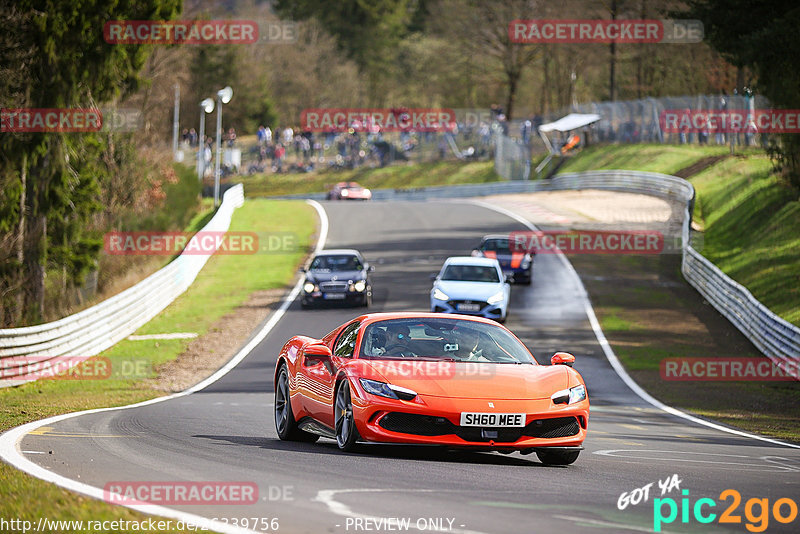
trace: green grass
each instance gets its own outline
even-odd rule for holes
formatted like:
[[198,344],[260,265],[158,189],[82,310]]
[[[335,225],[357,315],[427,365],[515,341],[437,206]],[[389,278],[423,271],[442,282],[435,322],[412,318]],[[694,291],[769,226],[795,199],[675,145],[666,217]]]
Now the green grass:
[[500,177],[495,173],[493,162],[472,162],[446,161],[445,162],[423,163],[411,165],[395,165],[382,168],[360,168],[355,170],[314,172],[305,174],[287,173],[242,177],[246,196],[275,196],[292,194],[319,193],[327,191],[333,184],[343,181],[357,181],[363,186],[371,189],[392,188],[413,188],[436,185],[448,185],[499,181]]
[[705,231],[703,254],[732,278],[749,289],[756,298],[777,314],[800,327],[800,203],[796,194],[781,184],[771,169],[771,163],[766,155],[752,155],[746,158],[734,158],[719,163],[690,179],[697,191],[695,218],[699,219]]
[[[316,218],[313,208],[300,201],[249,200],[234,213],[230,231],[245,230],[262,233],[275,232],[293,232],[297,238],[298,249],[288,253],[241,255],[214,255],[208,262],[190,288],[158,316],[140,329],[137,333],[196,332],[202,335],[212,327],[215,321],[245,302],[253,291],[284,287],[292,278],[310,246]],[[103,380],[42,380],[17,387],[0,389],[0,432],[21,424],[59,414],[94,408],[124,405],[160,396],[164,393],[153,389],[144,380],[113,376]],[[142,519],[144,515],[69,492],[29,476],[4,463],[0,463],[0,517],[26,519],[36,522],[38,518],[87,520]],[[147,369],[177,357],[187,346],[188,340],[132,341],[124,340],[99,356],[110,358],[113,368],[127,360],[147,363]],[[200,224],[202,216],[198,215],[191,225]]]
[[706,157],[727,154],[730,148],[724,146],[672,145],[596,145],[588,147],[566,161],[559,170],[559,174],[570,172],[578,172],[592,170],[623,169],[628,170],[636,170],[672,174]]

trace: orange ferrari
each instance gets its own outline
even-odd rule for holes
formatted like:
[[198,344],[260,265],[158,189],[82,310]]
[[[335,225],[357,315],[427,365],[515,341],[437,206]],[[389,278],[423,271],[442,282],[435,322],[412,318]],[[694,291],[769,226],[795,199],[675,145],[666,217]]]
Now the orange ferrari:
[[562,351],[553,355],[550,366],[539,365],[522,342],[506,328],[491,320],[471,316],[424,313],[378,313],[359,316],[319,339],[296,335],[282,347],[275,370],[275,420],[278,436],[283,440],[315,441],[321,436],[335,439],[340,449],[349,451],[359,442],[430,444],[504,452],[535,453],[544,464],[567,465],[576,461],[587,433],[589,405],[585,384],[579,373],[572,368],[575,357]]

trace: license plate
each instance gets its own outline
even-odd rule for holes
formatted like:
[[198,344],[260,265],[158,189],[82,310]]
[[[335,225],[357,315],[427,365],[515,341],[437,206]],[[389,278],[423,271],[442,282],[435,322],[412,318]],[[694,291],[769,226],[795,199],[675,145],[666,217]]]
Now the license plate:
[[486,413],[462,412],[460,419],[460,426],[477,427],[525,427],[526,414],[522,413]]
[[464,311],[475,312],[480,311],[481,307],[479,304],[470,304],[460,303],[462,304],[457,304],[457,307],[456,307],[458,311]]
[[342,293],[324,293],[324,298],[328,300],[340,300],[345,299],[346,294]]

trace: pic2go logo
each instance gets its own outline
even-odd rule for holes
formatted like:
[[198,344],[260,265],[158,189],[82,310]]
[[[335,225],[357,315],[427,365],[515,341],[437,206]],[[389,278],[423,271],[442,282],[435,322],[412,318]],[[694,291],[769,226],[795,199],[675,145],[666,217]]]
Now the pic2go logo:
[[[661,532],[662,524],[671,524],[676,520],[680,510],[682,523],[690,523],[690,511],[695,521],[705,524],[714,522],[718,515],[709,510],[717,506],[717,502],[709,498],[698,499],[692,507],[689,502],[689,490],[682,490],[683,497],[679,506],[675,499],[669,498],[655,498],[653,504],[654,532]],[[790,498],[782,498],[775,500],[770,509],[770,500],[766,498],[751,498],[744,504],[744,515],[748,522],[744,525],[749,532],[763,532],[768,528],[770,516],[780,523],[787,524],[793,522],[798,516],[798,504]],[[718,522],[729,524],[742,524],[742,517],[735,514],[742,500],[741,494],[737,490],[727,489],[720,494],[719,499],[724,502],[730,498],[732,502],[719,517]]]

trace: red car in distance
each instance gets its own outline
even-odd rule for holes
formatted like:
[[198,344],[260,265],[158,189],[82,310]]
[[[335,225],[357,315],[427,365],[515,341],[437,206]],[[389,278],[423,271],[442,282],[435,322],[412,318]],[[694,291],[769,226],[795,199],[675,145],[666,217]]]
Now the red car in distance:
[[338,182],[327,194],[327,200],[369,200],[373,197],[371,191],[367,188],[365,188],[356,182]]

